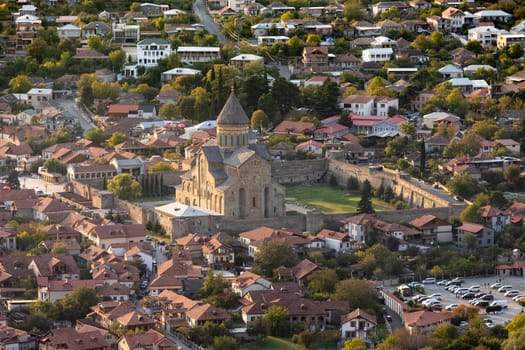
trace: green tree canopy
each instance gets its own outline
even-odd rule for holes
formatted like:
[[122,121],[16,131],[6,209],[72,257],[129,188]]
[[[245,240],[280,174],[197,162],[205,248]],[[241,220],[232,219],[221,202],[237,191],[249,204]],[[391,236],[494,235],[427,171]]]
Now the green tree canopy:
[[50,158],[44,162],[43,167],[47,169],[49,171],[48,172],[61,174],[65,175],[67,171],[67,165],[62,163],[58,160],[53,158]]
[[129,200],[137,198],[141,196],[142,190],[141,186],[131,175],[123,173],[125,174],[120,174],[109,180],[107,186],[108,190],[112,192],[119,198],[125,200]]
[[266,113],[261,109],[257,109],[252,113],[250,121],[251,127],[253,129],[259,129],[266,128],[268,125],[269,119]]
[[335,291],[332,297],[335,300],[341,300],[349,302],[350,308],[353,309],[360,308],[377,316],[381,314],[381,307],[378,302],[376,289],[373,283],[367,280],[348,279],[339,282],[336,284]]
[[33,85],[30,79],[27,75],[21,74],[13,78],[9,81],[10,92],[13,93],[25,93],[31,89]]
[[473,203],[463,210],[460,215],[461,220],[464,221],[474,223],[482,223],[482,213],[481,209],[479,205],[475,203]]
[[268,335],[279,336],[283,336],[287,335],[289,331],[288,310],[281,306],[277,305],[271,305],[268,309],[263,318],[266,330]]
[[479,192],[479,188],[478,183],[471,175],[467,173],[468,174],[458,175],[454,176],[447,184],[449,190],[454,194],[466,198],[472,198],[475,194]]
[[117,145],[125,141],[126,141],[126,137],[123,133],[119,132],[116,132],[111,135],[111,136],[107,141],[106,143],[108,147],[113,148]]
[[361,198],[358,204],[357,211],[359,213],[373,213],[376,211],[373,209],[372,202],[372,190],[370,182],[366,179],[361,186]]
[[256,271],[259,271],[266,276],[272,276],[274,268],[281,266],[291,267],[295,265],[297,259],[291,248],[286,243],[276,240],[266,241],[261,247],[259,251],[255,253],[255,265]]
[[108,139],[108,135],[105,134],[101,129],[97,128],[89,129],[86,133],[86,139],[87,139],[95,143],[95,144],[100,145]]

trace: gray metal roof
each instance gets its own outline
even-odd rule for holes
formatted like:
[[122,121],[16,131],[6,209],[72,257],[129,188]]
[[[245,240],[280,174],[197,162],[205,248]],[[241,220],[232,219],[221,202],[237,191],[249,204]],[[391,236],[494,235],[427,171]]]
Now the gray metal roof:
[[233,91],[232,91],[220,113],[217,118],[217,124],[228,125],[249,125],[250,121],[242,107],[239,102]]

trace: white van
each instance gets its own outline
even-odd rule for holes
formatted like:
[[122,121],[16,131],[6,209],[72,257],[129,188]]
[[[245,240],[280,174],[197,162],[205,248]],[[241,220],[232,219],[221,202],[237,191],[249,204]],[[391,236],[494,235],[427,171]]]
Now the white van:
[[490,306],[500,306],[502,308],[506,308],[508,307],[508,303],[507,300],[495,300],[490,303]]

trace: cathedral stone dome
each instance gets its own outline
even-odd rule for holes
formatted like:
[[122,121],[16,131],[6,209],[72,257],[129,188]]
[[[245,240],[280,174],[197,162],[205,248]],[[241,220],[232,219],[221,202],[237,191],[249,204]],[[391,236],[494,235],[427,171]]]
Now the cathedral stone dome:
[[226,125],[249,125],[250,121],[233,91],[232,91],[229,96],[226,102],[218,116],[216,120],[217,124]]

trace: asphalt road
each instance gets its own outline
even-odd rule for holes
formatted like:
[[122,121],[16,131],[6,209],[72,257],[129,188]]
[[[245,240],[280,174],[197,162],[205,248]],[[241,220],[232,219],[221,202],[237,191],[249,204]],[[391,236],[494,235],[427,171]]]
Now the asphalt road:
[[217,37],[222,46],[223,45],[230,42],[222,33],[220,28],[213,20],[209,14],[205,4],[205,0],[195,0],[193,6],[193,10],[198,16],[201,23],[208,32],[217,36]]
[[96,127],[95,125],[89,118],[76,104],[75,99],[58,99],[54,101],[64,110],[70,113],[76,117],[80,121],[80,125],[84,131],[84,136],[88,129],[89,130]]

